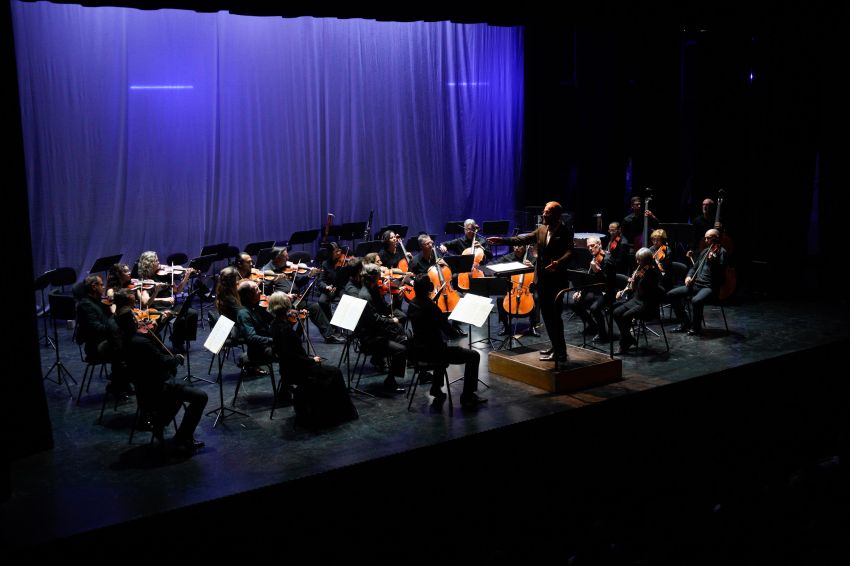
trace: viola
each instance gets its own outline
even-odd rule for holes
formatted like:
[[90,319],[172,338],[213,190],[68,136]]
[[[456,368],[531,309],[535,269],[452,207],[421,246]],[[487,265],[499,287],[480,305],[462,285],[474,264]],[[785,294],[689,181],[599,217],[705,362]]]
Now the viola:
[[655,252],[654,251],[653,258],[657,265],[660,272],[665,274],[665,268],[664,266],[665,260],[668,256],[669,252],[669,247],[665,244],[661,244]]
[[618,235],[618,236],[610,241],[609,242],[607,251],[611,252],[615,251],[619,244],[622,237]]

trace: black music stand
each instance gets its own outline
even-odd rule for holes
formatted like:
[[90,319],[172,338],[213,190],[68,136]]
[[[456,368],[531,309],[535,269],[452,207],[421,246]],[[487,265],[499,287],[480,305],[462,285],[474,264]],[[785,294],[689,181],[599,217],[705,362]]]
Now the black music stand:
[[316,229],[311,230],[306,230],[293,232],[287,244],[290,249],[295,245],[303,245],[313,243],[318,237],[320,230]]
[[273,247],[275,245],[275,241],[273,240],[271,241],[265,241],[249,243],[244,247],[243,251],[249,255],[256,256],[261,249]]
[[212,352],[218,358],[218,372],[216,380],[219,386],[219,394],[220,406],[205,413],[205,417],[214,414],[216,415],[213,426],[214,429],[219,422],[234,414],[242,415],[248,417],[247,413],[228,407],[225,404],[223,394],[223,381],[222,370],[224,362],[224,358],[220,354],[220,349]]
[[364,222],[354,222],[341,224],[339,240],[347,241],[351,241],[352,243],[351,247],[354,248],[357,240],[362,238],[363,235],[366,231],[367,222],[363,221]]
[[41,292],[41,312],[39,316],[43,319],[44,333],[39,339],[39,343],[43,337],[44,339],[44,346],[46,347],[50,346],[56,349],[56,346],[48,334],[48,326],[47,319],[49,311],[48,305],[45,296],[45,289],[50,285],[50,281],[56,269],[52,269],[45,272],[34,280],[34,289]]
[[464,234],[464,221],[460,220],[461,221],[450,221],[445,224],[444,231],[445,234]]
[[[486,297],[506,295],[509,291],[511,287],[511,280],[501,277],[481,277],[470,279],[470,287],[468,292],[475,295]],[[491,336],[490,321],[488,316],[487,329],[487,338],[481,339],[474,342],[471,341],[471,324],[470,327],[470,349],[474,343],[485,342],[489,344],[492,350],[498,348],[494,346]]]
[[104,272],[107,272],[111,266],[119,262],[123,256],[123,254],[116,254],[118,255],[106,256],[96,259],[89,272],[91,274]]
[[[195,327],[188,330],[186,334],[184,348],[186,353],[185,357],[187,373],[183,381],[187,381],[191,384],[193,380],[198,381],[203,381],[211,384],[216,382],[207,379],[194,376],[191,372],[190,351],[190,347],[191,341],[197,339],[197,324]],[[192,298],[200,292],[200,289],[196,287],[185,298],[175,318],[174,323],[187,317],[189,308]]]
[[356,246],[355,250],[354,255],[358,257],[362,257],[369,253],[375,252],[375,253],[379,252],[383,247],[383,240],[373,240],[371,241],[362,242]]
[[[498,221],[484,221],[482,224],[481,232],[488,235],[502,236],[509,233],[509,220],[500,220]],[[491,245],[491,247],[497,247],[500,245]],[[511,249],[509,245],[507,249]]]
[[447,256],[442,256],[442,258],[446,263],[453,274],[464,273],[471,273],[474,262],[474,255],[470,254],[469,255]]
[[208,245],[203,246],[200,256],[214,255],[218,258],[225,254],[229,246],[228,242],[218,244]]
[[[219,253],[210,253],[210,254],[197,257],[190,260],[187,267],[195,269],[198,274],[198,279],[200,280],[204,278],[210,269],[213,262],[219,258]],[[200,313],[199,314],[200,322],[202,329],[204,326],[204,311],[203,298],[199,298]],[[189,301],[188,297],[184,303]],[[227,244],[224,244],[226,250]]]

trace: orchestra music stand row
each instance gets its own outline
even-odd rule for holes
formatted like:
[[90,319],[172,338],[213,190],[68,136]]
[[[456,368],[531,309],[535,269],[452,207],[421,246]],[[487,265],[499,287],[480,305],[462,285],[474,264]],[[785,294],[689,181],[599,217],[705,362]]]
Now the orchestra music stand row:
[[91,274],[96,273],[107,272],[112,265],[119,263],[124,254],[115,254],[117,255],[105,256],[97,259],[94,263],[89,272]]
[[354,255],[358,257],[362,257],[369,253],[374,253],[380,252],[383,247],[383,240],[373,240],[371,241],[362,242],[356,246]]

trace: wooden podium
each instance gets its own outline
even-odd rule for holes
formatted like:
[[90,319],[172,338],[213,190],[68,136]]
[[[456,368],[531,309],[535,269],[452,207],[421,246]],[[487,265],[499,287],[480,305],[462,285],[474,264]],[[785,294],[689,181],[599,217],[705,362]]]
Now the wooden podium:
[[511,350],[491,351],[489,355],[489,370],[493,373],[528,384],[553,393],[568,393],[617,381],[622,378],[622,361],[601,353],[574,346],[568,345],[568,363],[566,369],[554,370],[554,362],[539,361],[540,351],[525,347],[515,348]]

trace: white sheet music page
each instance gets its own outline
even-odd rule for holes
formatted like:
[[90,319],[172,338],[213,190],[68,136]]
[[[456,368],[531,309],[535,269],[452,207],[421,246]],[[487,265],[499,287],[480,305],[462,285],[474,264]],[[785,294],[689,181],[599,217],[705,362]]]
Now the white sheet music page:
[[509,272],[518,270],[529,269],[529,267],[524,264],[520,262],[513,261],[513,262],[494,264],[490,265],[490,264],[483,266],[487,269],[496,274],[499,274],[505,272]]
[[468,293],[458,302],[448,318],[449,320],[467,324],[471,324],[480,328],[486,321],[494,305],[493,299]]
[[356,327],[366,305],[366,300],[343,294],[330,322],[330,324],[346,330],[353,331]]
[[219,318],[216,324],[211,331],[203,346],[208,350],[214,354],[218,354],[224,343],[230,334],[235,322],[222,315]]

